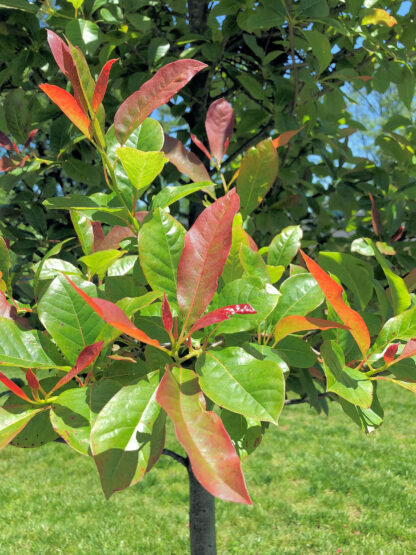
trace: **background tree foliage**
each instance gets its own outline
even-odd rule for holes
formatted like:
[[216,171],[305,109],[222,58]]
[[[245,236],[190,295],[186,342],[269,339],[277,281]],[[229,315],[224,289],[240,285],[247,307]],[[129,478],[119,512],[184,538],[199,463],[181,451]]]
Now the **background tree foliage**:
[[[168,133],[175,135],[201,156],[205,156],[189,140],[190,131],[206,143],[204,124],[207,110],[212,101],[225,97],[234,107],[236,119],[235,131],[223,167],[228,181],[240,165],[242,153],[250,146],[292,130],[299,132],[278,149],[280,172],[262,202],[245,221],[245,228],[263,245],[287,225],[302,224],[305,246],[317,245],[326,250],[369,252],[360,237],[373,237],[402,276],[413,269],[416,250],[415,183],[414,121],[410,110],[415,84],[413,69],[416,32],[416,5],[402,1],[360,0],[225,0],[213,1],[91,0],[49,1],[8,0],[0,3],[0,129],[18,144],[19,154],[4,151],[0,184],[0,232],[11,244],[17,297],[30,302],[31,290],[25,286],[31,264],[38,261],[53,244],[74,234],[66,212],[45,210],[43,202],[49,197],[77,192],[88,194],[107,191],[97,154],[86,141],[72,143],[78,132],[37,87],[42,81],[67,86],[63,76],[58,74],[46,41],[46,27],[66,36],[83,50],[95,78],[108,58],[119,58],[112,68],[105,104],[107,122],[111,123],[117,106],[162,66],[176,59],[193,58],[206,62],[208,69],[198,74],[177,97],[157,113]],[[371,114],[357,122],[357,107],[372,91],[382,95],[398,90],[384,125],[372,127]],[[353,147],[356,130],[363,132],[370,126],[380,156],[369,156]],[[184,179],[170,163],[148,193]],[[192,224],[201,205],[190,200],[179,202],[180,216]],[[381,221],[372,226],[370,192],[374,200],[373,217]],[[210,166],[212,180],[219,180],[214,166]],[[39,131],[28,139],[34,128]]]

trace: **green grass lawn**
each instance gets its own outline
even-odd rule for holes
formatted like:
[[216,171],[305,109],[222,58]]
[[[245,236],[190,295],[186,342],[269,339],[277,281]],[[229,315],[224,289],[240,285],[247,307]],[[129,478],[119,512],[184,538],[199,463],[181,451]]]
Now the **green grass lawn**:
[[[287,407],[282,415],[279,428],[268,432],[262,445],[244,464],[247,484],[253,500],[253,508],[217,501],[217,525],[219,554],[261,555],[329,553],[358,554],[395,554],[416,553],[416,440],[415,436],[416,400],[412,394],[383,385],[379,390],[386,405],[386,422],[379,431],[367,437],[332,403],[330,418],[317,416],[304,405]],[[38,450],[27,450],[8,447],[0,454],[1,489],[0,494],[0,554],[45,554],[56,553],[75,554],[122,553],[186,555],[188,548],[187,485],[185,468],[164,456],[143,482],[126,491],[117,494],[107,503],[102,495],[93,461],[60,444],[50,444]],[[177,448],[173,441],[168,447]]]

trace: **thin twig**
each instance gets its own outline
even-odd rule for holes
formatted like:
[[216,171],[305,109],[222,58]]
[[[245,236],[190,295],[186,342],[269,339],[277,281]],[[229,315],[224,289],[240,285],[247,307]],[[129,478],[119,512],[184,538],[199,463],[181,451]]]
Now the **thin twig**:
[[163,449],[162,454],[168,456],[172,458],[181,464],[186,468],[190,467],[189,466],[189,459],[184,457],[169,449],[164,448],[166,449]]

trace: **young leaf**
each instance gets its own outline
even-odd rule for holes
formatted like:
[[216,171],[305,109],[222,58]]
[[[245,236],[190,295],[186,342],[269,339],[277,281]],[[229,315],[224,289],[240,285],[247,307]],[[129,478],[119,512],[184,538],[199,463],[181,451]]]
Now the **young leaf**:
[[165,330],[169,333],[171,333],[172,328],[173,324],[173,320],[171,310],[169,304],[169,302],[166,296],[165,292],[164,295],[162,303],[162,319]]
[[42,84],[38,86],[64,113],[72,122],[86,137],[91,138],[90,127],[90,121],[83,109],[73,96],[65,90],[54,85]]
[[152,209],[158,208],[166,208],[172,204],[196,191],[203,190],[210,193],[212,196],[215,186],[212,182],[197,182],[181,186],[166,186],[156,195],[152,199]]
[[237,180],[237,191],[241,200],[241,212],[244,218],[248,216],[261,202],[273,184],[276,178],[278,170],[278,156],[271,139],[265,139],[254,147],[249,148],[242,160],[239,173]]
[[397,352],[398,348],[400,345],[400,343],[394,343],[389,346],[386,350],[383,355],[384,360],[387,365],[392,363]]
[[240,305],[238,304],[219,308],[207,313],[195,322],[192,327],[189,333],[190,335],[196,331],[205,327],[213,324],[222,322],[228,319],[232,316],[236,314],[254,314],[257,312],[249,304],[245,303]]
[[144,152],[130,147],[122,147],[117,149],[117,153],[131,183],[137,191],[138,195],[142,194],[162,170],[166,161],[166,159],[163,152],[153,151]]
[[5,149],[8,150],[13,150],[13,144],[7,136],[6,134],[1,131],[0,132],[0,147]]
[[300,251],[309,271],[313,276],[320,286],[326,298],[345,325],[349,327],[351,333],[360,349],[364,358],[370,346],[370,336],[366,325],[360,314],[349,307],[344,301],[342,297],[343,293],[343,288],[319,267],[320,266],[302,251]]
[[182,173],[189,177],[194,182],[210,182],[211,180],[210,176],[203,163],[195,154],[190,151],[177,139],[169,136],[165,134],[164,139],[164,143],[162,149],[169,161]]
[[168,368],[157,390],[156,397],[157,401],[167,413],[173,422],[178,440],[186,451],[189,457],[193,472],[199,482],[208,492],[217,497],[225,500],[251,504],[250,498],[246,488],[239,458],[219,416],[213,412],[205,410],[205,399],[199,387],[197,375],[191,370],[182,368],[175,369],[177,380]]
[[397,24],[397,20],[384,9],[376,8],[373,8],[366,10],[366,14],[361,21],[361,25],[383,24],[389,27],[391,27]]
[[210,153],[201,140],[195,135],[191,133],[191,139],[194,144],[206,155],[209,160],[212,158]]
[[303,129],[304,125],[302,127],[296,130],[288,131],[285,132],[280,135],[274,139],[273,138],[272,143],[275,149],[276,149],[282,146],[285,146],[291,139],[294,136]]
[[207,396],[220,406],[249,418],[257,420],[270,422],[277,424],[278,418],[284,404],[285,392],[285,384],[282,371],[276,362],[269,360],[259,360],[248,353],[240,347],[229,347],[218,351],[207,351],[205,355],[199,358],[197,364],[197,371],[201,388]]
[[211,154],[216,160],[218,165],[220,165],[231,139],[234,125],[234,115],[232,107],[224,98],[220,98],[212,103],[208,109],[205,124]]
[[104,341],[101,341],[94,344],[86,346],[81,352],[78,357],[76,363],[72,369],[63,377],[57,382],[50,392],[51,393],[55,391],[60,388],[67,383],[92,363],[97,357],[100,353],[104,345]]
[[313,330],[319,329],[324,330],[333,328],[344,329],[349,329],[348,327],[338,323],[326,320],[316,318],[293,315],[291,316],[287,316],[280,320],[277,324],[274,331],[274,346],[280,341],[289,335],[300,331]]
[[203,63],[192,59],[184,59],[172,62],[163,67],[148,81],[141,86],[140,89],[128,97],[119,108],[116,113],[114,120],[114,126],[116,135],[120,143],[123,144],[132,131],[138,127],[155,109],[169,101],[180,89],[184,87],[195,74],[207,66]]
[[185,234],[185,245],[180,258],[178,268],[178,291],[177,295],[180,310],[185,319],[184,326],[191,324],[203,313],[211,300],[217,288],[218,279],[222,272],[230,250],[232,235],[232,225],[233,219],[239,208],[239,199],[234,188],[229,193],[215,202],[201,213],[190,230]]
[[106,322],[118,330],[137,339],[142,342],[158,347],[160,346],[158,341],[150,338],[142,331],[137,328],[127,317],[125,313],[115,304],[103,299],[93,298],[86,294],[83,290],[78,287],[66,276],[65,277],[75,290],[96,313]]
[[[401,352],[400,356],[395,359],[394,360],[394,356],[397,351],[399,344],[394,344],[389,347],[384,354],[384,359],[386,363],[390,366],[399,362],[404,359],[410,358],[416,356],[416,339],[411,339],[404,347]],[[385,359],[387,354],[387,360]]]
[[93,95],[92,106],[94,112],[98,112],[97,111],[105,95],[108,83],[110,70],[112,66],[119,58],[109,60],[103,67],[100,73],[95,86]]
[[300,243],[303,233],[300,226],[288,226],[282,230],[279,234],[274,237],[269,247],[267,260],[268,264],[277,266],[282,265],[285,267],[289,265],[292,260],[296,255],[300,247]]
[[25,401],[30,403],[34,403],[31,401],[23,390],[11,380],[1,372],[0,373],[0,381],[11,391],[16,395]]
[[38,390],[39,388],[39,382],[37,379],[37,378],[30,368],[28,368],[26,372],[26,379],[28,384],[31,389]]

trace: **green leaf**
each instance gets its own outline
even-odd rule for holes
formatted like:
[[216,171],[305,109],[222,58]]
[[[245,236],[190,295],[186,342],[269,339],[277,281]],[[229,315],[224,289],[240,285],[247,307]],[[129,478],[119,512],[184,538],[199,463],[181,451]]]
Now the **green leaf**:
[[100,30],[96,24],[91,21],[81,19],[77,19],[69,22],[66,26],[65,33],[71,43],[75,46],[79,46],[85,55],[93,55],[101,43]]
[[372,269],[370,265],[355,257],[346,253],[330,252],[320,252],[318,258],[318,262],[326,271],[331,273],[338,277],[343,284],[351,290],[359,301],[361,310],[364,310],[371,299],[374,288],[372,278]]
[[265,284],[258,278],[249,277],[247,278],[242,278],[226,284],[220,293],[215,296],[213,301],[209,308],[211,310],[225,306],[247,303],[251,305],[257,312],[256,314],[250,314],[246,315],[236,314],[230,319],[223,322],[217,327],[217,334],[237,333],[255,328],[267,317],[276,306],[280,293],[271,284]]
[[250,214],[261,202],[273,184],[276,178],[278,170],[278,156],[270,138],[262,141],[256,146],[249,149],[244,156],[241,164],[236,187],[241,203],[240,210],[244,218]]
[[411,298],[404,281],[401,277],[396,275],[391,269],[391,265],[385,257],[380,252],[371,239],[366,239],[367,242],[371,247],[378,262],[382,268],[390,287],[394,310],[395,315],[399,314],[409,307],[411,303]]
[[20,10],[29,13],[37,13],[39,7],[31,3],[26,0],[2,0],[0,3],[0,8],[13,9]]
[[55,431],[75,450],[85,455],[90,455],[90,441],[91,427],[94,423],[97,415],[109,400],[116,394],[120,387],[116,382],[109,380],[103,380],[93,384],[88,387],[68,389],[59,395],[53,404],[50,413],[50,417],[51,423]]
[[242,215],[239,213],[234,217],[232,231],[232,242],[229,254],[221,277],[227,283],[242,277],[244,271],[240,257],[240,250],[243,245],[249,246],[249,238],[242,226]]
[[268,258],[267,260],[268,264],[277,266],[281,265],[285,267],[289,265],[289,264],[296,255],[300,247],[300,243],[303,233],[300,226],[288,226],[282,230],[279,234],[274,237],[268,249]]
[[294,315],[305,316],[323,303],[325,297],[321,289],[316,281],[310,273],[302,273],[290,277],[281,284],[280,289],[281,296],[279,298],[277,305],[270,318],[269,321],[273,326],[280,320],[289,315]]
[[290,367],[303,368],[310,368],[316,361],[316,356],[311,349],[311,348],[300,336],[292,335],[281,340],[275,350],[286,362]]
[[386,347],[391,343],[399,339],[404,340],[409,340],[416,336],[416,305],[411,308],[412,309],[407,310],[396,316],[388,320],[384,325],[371,349],[370,354],[383,352]]
[[52,343],[40,332],[36,330],[22,330],[12,319],[0,317],[0,363],[26,368],[57,368],[68,371],[70,367],[66,365]]
[[[9,250],[4,239],[0,235],[0,273],[1,271],[0,278],[0,291],[7,291],[11,292],[10,269],[10,259]],[[3,281],[3,287],[1,286]]]
[[199,358],[196,367],[201,388],[207,396],[220,406],[253,419],[272,422],[276,424],[284,403],[285,391],[283,373],[277,364],[270,360],[258,360],[239,347],[231,347],[218,351],[208,351],[203,357]]
[[82,276],[82,271],[69,262],[65,260],[57,258],[49,258],[45,260],[41,267],[40,266],[41,263],[35,265],[36,271],[40,268],[40,271],[38,276],[38,280],[47,280],[52,279],[61,274],[64,273],[67,275],[75,275]]
[[154,37],[149,43],[147,52],[148,56],[148,62],[149,68],[156,64],[166,55],[170,48],[170,44],[166,39],[159,37]]
[[290,371],[289,367],[283,358],[278,354],[276,350],[271,347],[267,345],[263,345],[255,343],[243,343],[243,349],[256,358],[260,360],[266,360],[276,362],[284,374]]
[[159,384],[159,372],[156,371],[132,384],[121,388],[104,407],[97,417],[91,433],[91,448],[99,473],[104,494],[108,498],[115,492],[126,488],[141,480],[146,472],[155,464],[163,449],[165,433],[165,414],[155,399],[156,390]]
[[370,408],[363,408],[350,403],[341,397],[338,397],[337,400],[340,404],[345,414],[366,433],[370,433],[379,427],[383,422],[384,412],[382,406],[381,406],[375,391],[374,390],[373,401]]
[[414,96],[415,84],[415,77],[412,71],[405,65],[404,65],[402,69],[402,76],[400,81],[397,85],[398,90],[400,98],[407,108],[410,110],[412,102]]
[[[73,288],[63,276],[57,276],[52,282],[42,296],[38,303],[38,312],[40,320],[70,363],[75,364],[77,357],[83,348],[96,342],[106,324]],[[77,278],[73,278],[77,285],[91,296],[97,296],[96,287],[90,282],[82,281]]]
[[164,142],[164,133],[161,124],[157,121],[151,118],[147,118],[129,137],[124,146],[130,146],[144,152],[153,151],[159,151],[162,149]]
[[172,204],[185,197],[197,191],[216,186],[211,182],[199,182],[181,186],[169,186],[165,187],[156,195],[152,199],[152,209],[159,208],[166,208]]
[[167,159],[163,152],[155,151],[150,151],[146,152],[127,147],[121,147],[116,151],[131,183],[137,190],[139,196],[143,193],[162,170]]
[[40,447],[55,440],[58,436],[52,427],[49,417],[49,411],[41,411],[32,418],[25,426],[25,428],[16,435],[11,442],[12,446],[23,448],[33,448]]
[[328,4],[326,0],[300,0],[299,5],[300,11],[301,9],[302,14],[308,17],[325,17],[329,15],[329,11]]
[[323,361],[323,367],[327,382],[327,391],[333,392],[352,404],[368,409],[371,406],[373,398],[373,385],[370,379],[361,372],[345,365],[345,360],[342,348],[334,341],[324,341],[321,350],[321,354]]
[[318,61],[319,65],[319,73],[321,73],[328,67],[332,60],[331,45],[328,38],[323,34],[315,30],[310,30],[306,31],[303,31],[303,33],[310,45],[312,49],[313,54]]
[[269,273],[266,265],[261,255],[257,251],[253,251],[248,245],[242,244],[240,248],[240,258],[241,264],[245,272],[249,276],[256,277],[260,279],[265,283],[271,283],[271,277]]
[[8,129],[18,143],[24,144],[27,138],[29,131],[30,116],[27,101],[23,90],[19,89],[15,89],[7,95],[4,101],[4,112]]
[[221,419],[227,432],[230,437],[237,452],[242,461],[257,448],[261,442],[263,434],[263,430],[260,422],[250,419],[247,420],[244,416],[227,410],[228,409],[222,409],[221,414]]
[[185,228],[168,213],[158,208],[146,219],[141,228],[139,234],[139,257],[141,266],[150,286],[156,291],[166,292],[169,301],[175,306],[177,305],[177,269],[181,253],[184,245]]
[[88,255],[92,252],[94,244],[94,236],[92,224],[90,219],[86,215],[74,210],[70,211],[71,219],[82,249],[85,255]]
[[91,276],[97,275],[100,281],[102,280],[110,266],[121,257],[127,251],[121,251],[113,249],[99,251],[82,257],[79,260],[84,263],[87,267],[89,271],[89,275]]
[[44,409],[42,408],[32,408],[27,404],[17,405],[7,405],[0,408],[0,449],[6,446],[26,425],[33,417]]

